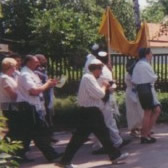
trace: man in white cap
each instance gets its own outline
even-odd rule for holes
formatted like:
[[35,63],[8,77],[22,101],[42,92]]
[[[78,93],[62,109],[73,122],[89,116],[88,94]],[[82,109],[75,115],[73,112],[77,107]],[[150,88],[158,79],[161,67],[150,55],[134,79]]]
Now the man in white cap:
[[121,153],[118,149],[114,147],[112,142],[110,138],[108,129],[105,124],[103,115],[100,109],[101,108],[103,103],[102,99],[105,95],[105,91],[108,87],[109,85],[107,83],[103,83],[101,88],[97,81],[97,78],[99,78],[101,74],[103,65],[98,59],[93,59],[95,60],[92,60],[89,66],[90,73],[87,73],[83,75],[80,85],[78,95],[78,104],[80,107],[80,109],[78,113],[78,122],[76,130],[71,139],[69,143],[61,160],[58,165],[61,167],[68,168],[74,168],[71,164],[73,157],[78,150],[85,141],[89,135],[90,133],[94,133],[99,140],[102,144],[109,157],[113,164],[114,163],[115,163],[128,157],[128,153],[121,154]]
[[[106,94],[106,98],[104,98],[103,106],[101,111],[103,112],[105,123],[108,129],[109,129],[110,137],[114,144],[114,146],[119,147],[122,145],[123,141],[122,137],[121,137],[115,120],[114,115],[115,114],[119,115],[118,107],[115,100],[114,93],[113,93],[116,86],[116,85],[113,81],[112,74],[110,70],[107,66],[108,59],[107,54],[107,52],[103,51],[99,51],[98,54],[97,58],[104,64],[100,78],[98,80],[99,85],[101,86],[103,82],[107,82],[112,84],[111,85],[109,93]],[[101,147],[97,150],[93,151],[93,154],[102,154],[105,152],[100,142],[98,146]],[[97,143],[93,145],[96,146]]]
[[[102,86],[104,82],[112,84],[111,85],[109,91],[108,89],[108,94],[106,94],[106,96],[102,101],[103,103],[101,108],[100,108],[104,116],[105,123],[108,129],[109,129],[110,137],[115,147],[120,147],[129,143],[129,140],[124,140],[124,142],[121,136],[117,126],[116,119],[114,118],[114,114],[119,115],[118,105],[117,105],[114,94],[114,89],[116,88],[116,84],[114,82],[112,77],[112,73],[108,67],[107,65],[108,61],[107,52],[103,51],[99,51],[97,55],[97,59],[99,59],[103,64],[102,72],[99,78],[97,79],[100,86]],[[105,151],[100,143],[96,143],[92,146],[99,146],[99,149],[94,151],[93,150],[93,154],[104,154],[105,152]]]

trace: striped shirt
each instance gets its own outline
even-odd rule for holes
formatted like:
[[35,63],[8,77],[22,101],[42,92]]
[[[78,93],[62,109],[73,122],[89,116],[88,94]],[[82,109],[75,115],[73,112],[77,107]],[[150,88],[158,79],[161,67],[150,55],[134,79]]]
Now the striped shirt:
[[100,110],[103,106],[104,107],[103,101],[101,100],[105,95],[105,91],[101,88],[96,79],[91,73],[87,73],[83,75],[80,85],[78,94],[77,101],[79,105],[79,106],[86,107],[98,107]]

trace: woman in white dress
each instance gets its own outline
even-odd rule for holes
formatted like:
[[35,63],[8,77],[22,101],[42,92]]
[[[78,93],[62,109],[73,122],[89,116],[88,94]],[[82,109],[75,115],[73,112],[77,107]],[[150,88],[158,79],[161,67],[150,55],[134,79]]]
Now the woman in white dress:
[[156,139],[152,137],[151,136],[151,130],[159,116],[161,111],[161,108],[160,103],[157,98],[155,89],[154,88],[154,83],[155,83],[157,79],[157,75],[154,72],[151,65],[150,64],[152,58],[152,54],[150,48],[141,48],[139,51],[139,60],[135,66],[134,71],[133,69],[132,81],[136,86],[136,88],[139,100],[141,105],[144,110],[144,115],[141,133],[141,143],[152,143],[156,142]]
[[140,135],[140,132],[139,132],[142,127],[142,123],[144,112],[140,104],[136,93],[135,86],[132,82],[132,75],[133,69],[136,63],[135,59],[129,59],[126,66],[127,73],[125,77],[126,89],[126,113],[128,128],[131,132],[131,135],[138,136]]

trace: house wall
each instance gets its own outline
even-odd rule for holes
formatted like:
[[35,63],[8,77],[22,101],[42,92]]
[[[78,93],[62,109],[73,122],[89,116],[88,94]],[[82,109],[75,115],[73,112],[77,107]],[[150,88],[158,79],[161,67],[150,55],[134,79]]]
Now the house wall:
[[152,53],[155,54],[163,54],[168,53],[168,48],[150,48],[152,49]]

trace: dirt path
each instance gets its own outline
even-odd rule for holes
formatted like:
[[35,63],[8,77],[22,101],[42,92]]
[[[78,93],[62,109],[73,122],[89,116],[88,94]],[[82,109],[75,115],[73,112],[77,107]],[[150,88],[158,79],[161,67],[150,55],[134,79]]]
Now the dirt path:
[[[135,138],[133,138],[131,143],[123,148],[122,151],[125,152],[129,152],[130,154],[129,158],[127,159],[125,164],[117,165],[111,165],[106,155],[102,155],[96,156],[91,154],[92,148],[92,142],[90,141],[88,142],[84,145],[82,147],[78,152],[73,160],[73,164],[79,165],[78,166],[78,168],[168,168],[168,125],[164,124],[158,124],[154,130],[157,141],[155,144],[143,144],[143,145],[139,143],[139,139]],[[22,168],[56,168],[58,167],[53,164],[49,164],[42,155],[40,151],[35,147],[31,145],[31,151],[28,153],[28,157],[36,160],[30,164],[24,164],[19,167]],[[61,140],[57,144],[53,144],[55,147],[59,152],[64,151],[64,150],[68,142],[71,135],[72,134],[65,132],[67,133],[56,134],[56,138]],[[128,133],[126,129],[122,129],[122,135],[124,136],[128,136]]]

